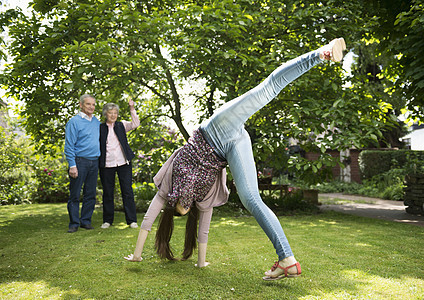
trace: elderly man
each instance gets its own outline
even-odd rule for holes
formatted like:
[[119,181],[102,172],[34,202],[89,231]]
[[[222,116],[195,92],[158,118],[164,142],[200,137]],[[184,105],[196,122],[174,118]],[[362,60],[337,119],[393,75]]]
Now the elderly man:
[[[80,97],[80,106],[81,110],[76,116],[72,117],[66,125],[65,136],[65,153],[69,166],[70,185],[69,186],[70,194],[67,206],[70,220],[68,233],[73,233],[77,231],[79,227],[92,230],[91,219],[94,210],[96,199],[96,190],[98,171],[98,159],[100,155],[99,130],[100,126],[100,122],[93,114],[95,109],[96,101],[93,96],[86,94]],[[81,212],[81,218],[79,212],[80,193],[83,186],[83,196]]]

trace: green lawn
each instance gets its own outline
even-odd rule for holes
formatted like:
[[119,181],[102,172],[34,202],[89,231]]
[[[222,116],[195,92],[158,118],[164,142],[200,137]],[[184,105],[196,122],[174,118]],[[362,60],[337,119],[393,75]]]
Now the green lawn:
[[[66,233],[68,220],[66,204],[35,204],[0,207],[0,299],[424,299],[424,228],[420,227],[329,212],[325,214],[286,216],[280,218],[297,259],[302,263],[303,275],[299,278],[268,282],[261,280],[264,271],[271,267],[276,256],[272,246],[253,218],[244,216],[232,217],[223,212],[214,214],[211,226],[207,258],[211,265],[202,269],[193,267],[198,254],[188,261],[180,262],[160,261],[154,251],[154,231],[147,239],[142,263],[126,262],[123,257],[133,252],[139,229],[130,229],[125,225],[123,213],[116,213],[115,226],[101,231],[102,213],[98,207],[93,216],[94,231],[80,230],[73,234]],[[181,253],[185,218],[176,218],[176,227],[172,242],[176,253]],[[139,214],[139,224],[142,218]]]

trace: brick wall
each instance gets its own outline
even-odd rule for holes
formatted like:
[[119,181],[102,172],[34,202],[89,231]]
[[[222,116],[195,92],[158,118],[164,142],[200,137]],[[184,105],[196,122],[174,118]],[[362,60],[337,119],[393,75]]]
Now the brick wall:
[[352,149],[350,150],[351,162],[351,174],[352,182],[362,183],[361,182],[361,175],[359,165],[359,155],[361,151],[361,150],[356,149]]
[[[354,182],[361,183],[361,177],[358,160],[361,150],[353,149],[351,149],[350,152],[351,164],[350,162],[351,172],[351,181]],[[340,166],[338,165],[332,168],[333,178],[336,179],[340,179]],[[319,153],[306,152],[305,157],[309,160],[317,160],[319,156]],[[340,157],[340,152],[335,150],[328,150],[327,153],[331,155],[333,157]]]

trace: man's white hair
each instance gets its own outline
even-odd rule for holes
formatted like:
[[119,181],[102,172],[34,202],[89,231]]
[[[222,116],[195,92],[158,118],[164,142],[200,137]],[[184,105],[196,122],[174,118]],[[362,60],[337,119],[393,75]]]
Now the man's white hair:
[[80,103],[83,104],[84,104],[85,100],[85,99],[90,98],[94,99],[96,101],[95,97],[93,97],[93,96],[89,94],[85,94],[81,96],[80,99]]

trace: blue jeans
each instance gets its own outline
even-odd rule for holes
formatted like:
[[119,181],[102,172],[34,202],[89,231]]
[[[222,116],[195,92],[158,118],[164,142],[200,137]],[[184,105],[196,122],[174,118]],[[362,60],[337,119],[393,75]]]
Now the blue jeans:
[[[67,206],[70,220],[69,228],[83,226],[91,224],[91,219],[94,209],[96,201],[96,190],[98,174],[98,159],[91,160],[80,157],[76,157],[76,164],[78,171],[78,177],[74,178],[70,177],[70,183],[69,188],[70,194]],[[83,187],[83,196],[81,212],[81,218],[79,215],[79,207],[81,190]]]
[[253,215],[272,243],[280,260],[293,255],[292,251],[278,218],[263,202],[260,196],[258,186],[257,175],[250,138],[247,132],[244,128],[244,124],[247,119],[267,104],[278,95],[281,90],[291,82],[321,62],[318,51],[313,51],[289,61],[278,68],[273,72],[260,84],[246,93],[225,104],[215,112],[213,116],[201,124],[201,129],[207,141],[214,149],[218,155],[226,159],[233,177],[241,201],[248,211]]

